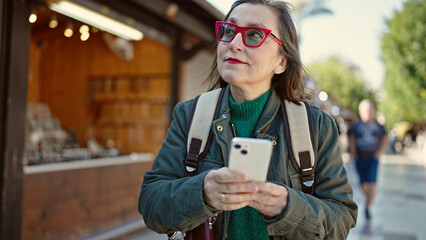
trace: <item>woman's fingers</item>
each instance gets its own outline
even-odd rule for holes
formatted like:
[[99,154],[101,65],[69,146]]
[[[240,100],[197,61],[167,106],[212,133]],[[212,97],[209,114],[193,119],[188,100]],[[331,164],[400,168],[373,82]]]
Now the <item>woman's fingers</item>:
[[235,210],[249,205],[257,209],[261,213],[267,217],[273,217],[278,215],[286,208],[288,199],[288,192],[285,187],[273,183],[255,182],[247,182],[247,179],[245,175],[235,171],[231,171],[227,168],[221,168],[221,169],[209,171],[204,180],[204,199],[207,204],[217,209],[226,210]]
[[233,210],[238,209],[247,205],[250,201],[254,199],[254,193],[257,192],[257,187],[255,183],[246,182],[246,178],[245,175],[234,171],[231,171],[227,168],[220,168],[222,169],[214,170],[210,171],[206,176],[204,180],[204,199],[207,204],[218,209],[227,210]]
[[259,192],[264,193],[268,193],[268,195],[279,196],[281,196],[285,194],[288,194],[287,189],[284,187],[283,186],[272,183],[266,182],[255,182],[259,190]]
[[234,210],[247,206],[250,202],[250,201],[254,199],[254,194],[246,193],[238,193],[232,194],[219,193],[217,206],[218,204],[219,208],[219,209],[226,210]]
[[209,172],[211,179],[218,183],[245,182],[247,181],[247,179],[245,175],[241,173],[234,171],[232,171],[225,167],[222,168],[217,170],[213,170]]
[[219,195],[218,201],[219,201],[223,204],[237,204],[243,202],[247,202],[253,200],[254,200],[254,193],[219,193],[220,197]]
[[259,191],[255,195],[253,201],[250,202],[249,205],[250,206],[257,209],[261,213],[268,218],[272,218],[282,213],[287,206],[288,200],[288,192],[286,188],[280,185],[272,183],[256,183],[258,187]]
[[283,212],[283,210],[279,210],[281,209],[276,207],[278,206],[272,205],[268,205],[255,201],[250,201],[248,205],[248,206],[252,207],[256,209],[263,215],[267,218],[273,218],[277,216]]
[[217,191],[225,193],[254,193],[258,191],[256,184],[249,182],[244,182],[242,183],[221,183],[217,184]]

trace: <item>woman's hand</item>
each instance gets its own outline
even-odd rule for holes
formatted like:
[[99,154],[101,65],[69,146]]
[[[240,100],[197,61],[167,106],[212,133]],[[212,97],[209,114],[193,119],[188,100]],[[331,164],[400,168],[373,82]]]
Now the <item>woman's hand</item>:
[[225,167],[219,169],[210,171],[206,176],[204,180],[204,200],[208,205],[220,210],[234,210],[239,209],[248,205],[250,201],[254,199],[255,193],[259,190],[255,183],[251,182],[247,182],[247,178],[244,174],[234,171],[232,171]]
[[266,182],[267,183],[260,182],[256,182],[257,188],[258,186],[258,191],[255,195],[254,199],[248,205],[256,209],[267,218],[273,218],[277,216],[283,212],[286,208],[288,203],[288,190],[284,187],[280,185]]

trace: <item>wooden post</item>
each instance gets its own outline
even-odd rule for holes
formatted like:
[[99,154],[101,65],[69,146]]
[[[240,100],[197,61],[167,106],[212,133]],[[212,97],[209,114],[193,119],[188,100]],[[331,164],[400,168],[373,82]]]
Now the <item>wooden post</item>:
[[174,107],[175,107],[179,100],[179,92],[180,86],[179,88],[181,73],[182,54],[181,37],[181,33],[179,30],[175,31],[172,49],[171,75],[170,96],[170,101],[169,108],[170,106],[169,117],[170,122],[172,119],[172,115]]
[[30,5],[27,1],[19,0],[0,0],[0,187],[1,191],[0,204],[0,239],[21,239],[21,233],[22,211],[23,187],[23,162],[27,92],[28,66],[29,53],[30,27],[28,20],[30,9]]

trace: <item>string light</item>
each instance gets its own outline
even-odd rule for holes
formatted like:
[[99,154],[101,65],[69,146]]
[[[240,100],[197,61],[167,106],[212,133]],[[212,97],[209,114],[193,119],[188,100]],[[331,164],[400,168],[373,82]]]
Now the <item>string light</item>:
[[80,37],[81,41],[85,41],[88,40],[88,39],[90,36],[89,32],[83,32]]
[[36,13],[33,12],[29,17],[29,22],[31,23],[35,23],[37,21],[37,17]]
[[83,25],[79,28],[79,32],[82,34],[88,32],[89,32],[89,27],[87,25]]
[[79,29],[79,31],[81,34],[80,38],[82,42],[83,41],[84,41],[88,40],[89,36],[90,38],[89,27],[86,25],[82,25]]
[[73,27],[71,23],[68,23],[66,28],[64,32],[65,37],[70,38],[73,34]]
[[49,27],[52,28],[52,29],[57,27],[58,25],[58,21],[55,15],[54,14],[49,22]]

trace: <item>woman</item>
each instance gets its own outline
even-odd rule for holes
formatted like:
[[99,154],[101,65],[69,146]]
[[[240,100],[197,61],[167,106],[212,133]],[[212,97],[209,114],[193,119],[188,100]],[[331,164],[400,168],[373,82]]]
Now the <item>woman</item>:
[[[279,108],[282,98],[296,103],[303,97],[302,70],[297,44],[297,35],[286,4],[280,1],[260,0],[239,0],[234,3],[224,22],[217,22],[216,27],[216,34],[219,41],[216,53],[217,57],[210,76],[214,88],[221,87],[226,88],[218,119],[213,122],[213,142],[207,155],[199,163],[198,175],[191,177],[185,177],[184,161],[186,157],[187,125],[193,100],[180,103],[176,106],[167,138],[159,152],[152,169],[145,174],[139,202],[139,210],[149,228],[160,233],[171,233],[175,231],[188,231],[201,224],[214,215],[219,214],[214,225],[217,239],[346,239],[350,229],[356,224],[357,206],[352,200],[352,190],[348,182],[347,175],[343,166],[338,145],[338,135],[335,122],[331,118],[316,107],[311,106],[318,156],[315,168],[315,191],[313,195],[306,194],[300,191],[299,175],[291,166],[286,147],[282,117]],[[228,152],[234,131],[238,137],[264,138],[276,141],[266,183],[248,182],[243,174],[228,170]],[[266,133],[259,133],[267,124],[271,124]]]

